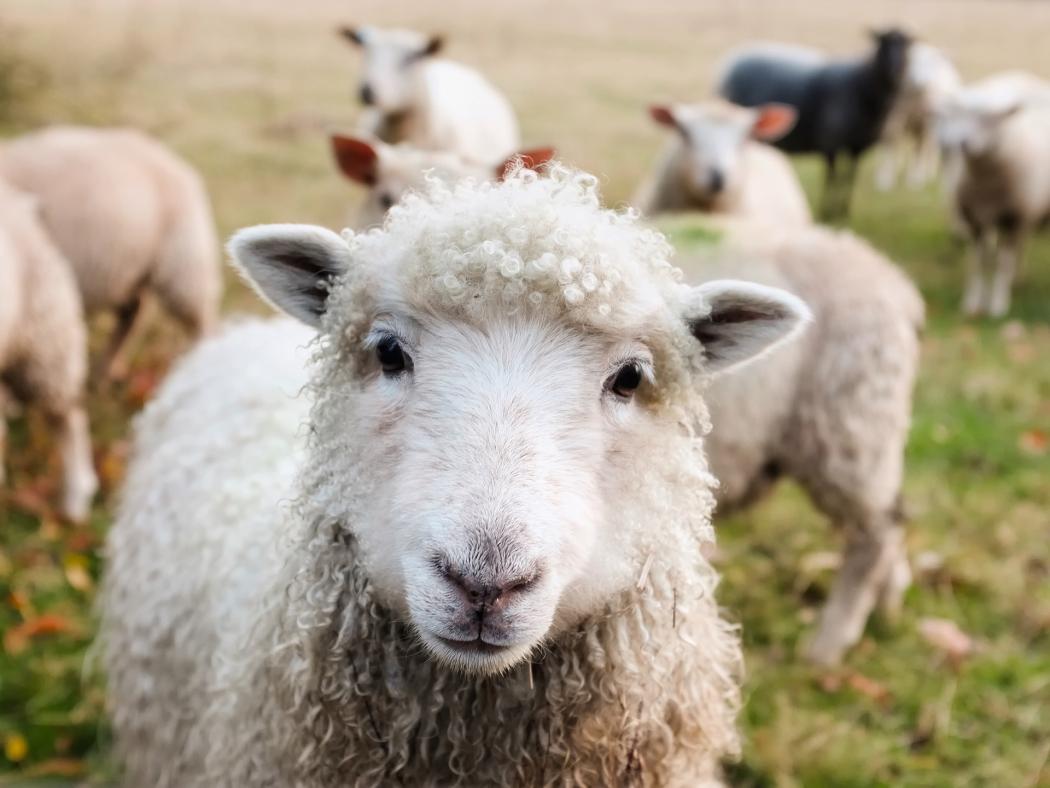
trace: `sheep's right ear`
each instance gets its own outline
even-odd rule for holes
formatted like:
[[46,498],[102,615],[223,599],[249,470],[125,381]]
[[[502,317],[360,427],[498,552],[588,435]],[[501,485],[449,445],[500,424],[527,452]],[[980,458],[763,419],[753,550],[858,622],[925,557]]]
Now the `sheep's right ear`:
[[279,224],[257,226],[239,231],[229,241],[228,250],[237,268],[265,301],[308,325],[319,329],[331,284],[348,270],[350,259],[349,250],[344,240],[337,234],[324,228],[308,225]]
[[671,107],[664,105],[653,105],[649,107],[649,115],[657,124],[677,129],[678,123],[674,115],[674,111]]
[[771,103],[759,107],[756,111],[756,116],[751,131],[752,138],[766,142],[773,142],[787,135],[795,126],[798,114],[795,108],[788,105],[776,103]]
[[551,147],[544,147],[524,150],[518,152],[510,156],[495,168],[496,180],[501,181],[520,163],[521,168],[538,171],[555,157],[555,150]]
[[714,280],[694,289],[694,300],[700,305],[701,315],[687,319],[692,334],[701,343],[705,356],[705,366],[711,372],[719,374],[759,357],[797,335],[812,318],[810,310],[802,300],[786,291],[749,282],[733,280]]
[[379,153],[374,145],[362,139],[335,134],[330,137],[334,156],[340,170],[350,179],[367,186],[374,186],[378,179]]
[[353,44],[359,46],[365,46],[365,38],[363,29],[345,26],[338,29],[338,33],[344,38]]

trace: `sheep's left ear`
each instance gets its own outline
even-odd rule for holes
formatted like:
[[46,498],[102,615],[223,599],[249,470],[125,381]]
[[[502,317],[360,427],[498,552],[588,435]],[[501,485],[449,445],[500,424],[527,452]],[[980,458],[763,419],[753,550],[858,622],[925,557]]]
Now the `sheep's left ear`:
[[773,142],[787,135],[795,126],[798,114],[795,108],[784,104],[771,103],[759,107],[756,111],[756,116],[751,129],[751,136],[756,139],[767,142]]
[[331,284],[348,269],[350,261],[349,248],[338,234],[324,228],[310,225],[278,224],[257,226],[239,231],[229,240],[228,249],[235,265],[263,299],[280,310],[308,325],[319,329]]
[[497,180],[502,181],[519,163],[525,169],[537,171],[554,158],[555,152],[554,148],[547,147],[523,150],[513,154],[495,168],[495,175]]
[[698,317],[687,318],[691,332],[703,347],[706,368],[713,373],[720,374],[760,356],[797,335],[812,318],[810,310],[802,300],[786,291],[753,283],[734,280],[714,280],[694,289],[693,300],[701,305],[702,313]]

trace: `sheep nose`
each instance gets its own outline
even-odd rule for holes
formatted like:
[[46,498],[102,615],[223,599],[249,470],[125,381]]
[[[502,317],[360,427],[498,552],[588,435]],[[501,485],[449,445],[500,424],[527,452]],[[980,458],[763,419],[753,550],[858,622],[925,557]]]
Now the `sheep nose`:
[[724,188],[725,184],[724,175],[720,170],[712,169],[709,176],[709,187],[711,192],[716,194],[721,192]]
[[367,106],[372,106],[375,102],[375,96],[372,87],[368,84],[363,84],[360,89],[359,96],[361,103]]
[[460,571],[445,563],[442,569],[443,576],[456,590],[464,603],[478,612],[499,612],[518,594],[526,592],[537,583],[540,575],[538,571],[515,575],[495,580],[482,581],[468,572]]

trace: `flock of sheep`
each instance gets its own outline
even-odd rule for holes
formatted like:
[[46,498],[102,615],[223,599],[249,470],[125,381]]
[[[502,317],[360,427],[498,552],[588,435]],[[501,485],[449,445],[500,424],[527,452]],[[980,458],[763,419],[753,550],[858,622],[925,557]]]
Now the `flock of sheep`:
[[[238,232],[228,248],[239,271],[285,318],[235,320],[216,332],[221,280],[209,203],[199,176],[160,145],[137,132],[57,128],[0,146],[0,371],[9,390],[53,416],[65,471],[62,510],[83,520],[96,488],[83,395],[87,371],[85,315],[113,309],[118,325],[98,369],[118,376],[143,293],[150,290],[196,337],[214,333],[178,365],[140,419],[120,510],[108,539],[102,634],[116,742],[129,785],[720,785],[720,761],[736,752],[741,653],[737,632],[718,610],[711,516],[755,500],[781,476],[793,476],[845,537],[842,565],[808,649],[811,660],[834,665],[857,640],[876,606],[893,615],[910,580],[899,497],[924,308],[917,290],[896,266],[856,236],[816,225],[792,167],[780,150],[819,152],[828,164],[822,216],[847,212],[858,156],[881,139],[889,146],[877,177],[890,187],[911,148],[913,181],[930,177],[941,158],[947,190],[976,249],[964,309],[1004,315],[1023,238],[1050,214],[1050,87],[1016,72],[964,87],[944,54],[895,30],[877,33],[870,55],[842,62],[796,47],[766,45],[733,52],[718,79],[718,100],[649,108],[652,119],[674,135],[632,210],[603,208],[594,177],[554,162],[550,148],[522,149],[511,104],[475,70],[439,57],[441,40],[413,32],[360,28],[341,31],[364,54],[362,132],[330,140],[339,170],[369,190],[357,232],[300,225],[268,225]],[[721,240],[703,253],[682,257],[641,217],[688,209],[714,214]]]

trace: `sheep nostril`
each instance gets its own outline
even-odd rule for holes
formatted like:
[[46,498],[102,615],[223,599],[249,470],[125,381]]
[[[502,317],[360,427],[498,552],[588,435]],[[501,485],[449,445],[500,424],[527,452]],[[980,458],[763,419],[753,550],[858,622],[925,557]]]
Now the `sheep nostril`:
[[500,607],[509,601],[512,596],[528,591],[536,585],[541,574],[536,570],[525,575],[520,575],[501,582],[481,582],[467,573],[456,570],[446,561],[441,561],[438,565],[439,572],[449,584],[455,587],[463,601],[475,608],[487,607],[491,608]]
[[375,102],[375,97],[374,92],[370,85],[365,84],[360,87],[359,96],[361,103],[367,106],[372,106]]
[[712,170],[710,173],[710,190],[714,193],[719,193],[724,189],[725,183],[724,177],[721,171],[717,170]]

